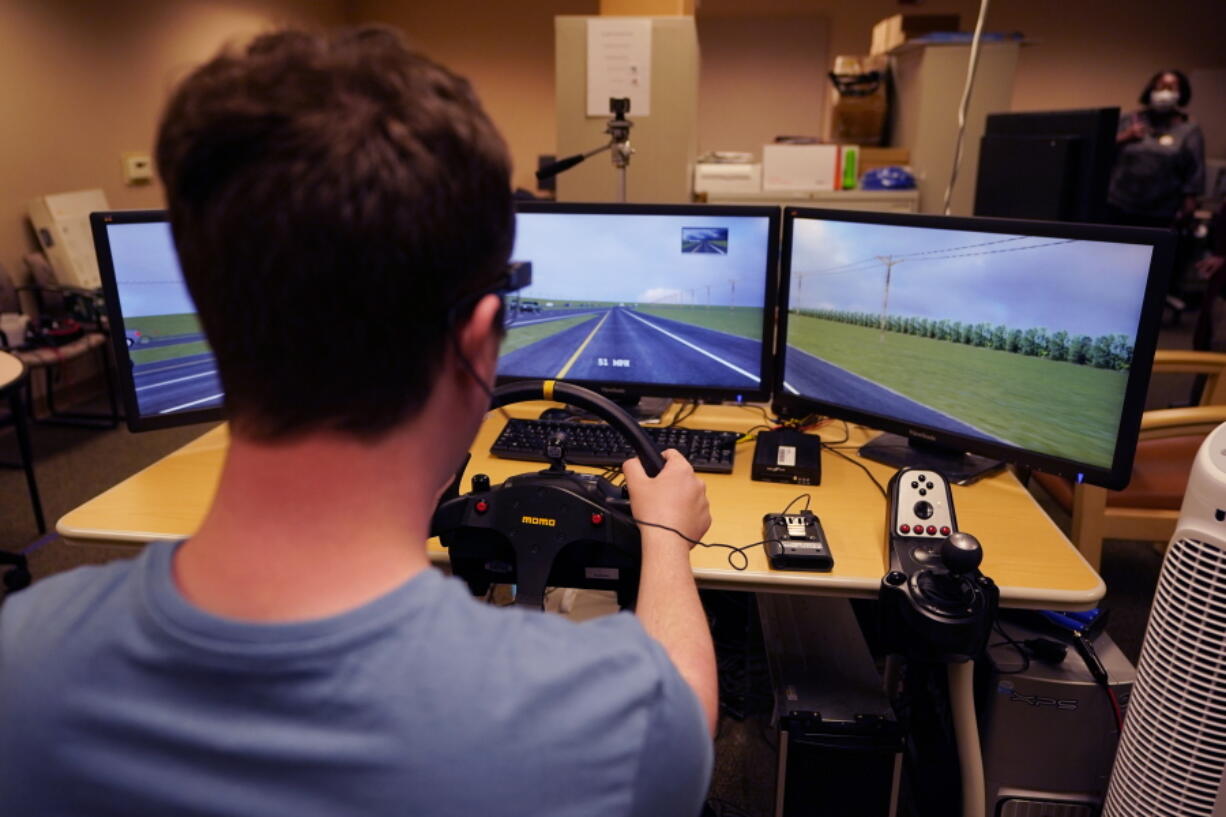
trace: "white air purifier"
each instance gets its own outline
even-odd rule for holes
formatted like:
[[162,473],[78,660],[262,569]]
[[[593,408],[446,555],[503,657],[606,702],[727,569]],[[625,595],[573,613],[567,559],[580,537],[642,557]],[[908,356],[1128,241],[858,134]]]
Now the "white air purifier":
[[1107,817],[1139,817],[1152,814],[1174,817],[1226,817],[1226,544],[1226,427],[1223,423],[1206,438],[1194,461],[1177,528],[1163,563],[1145,635],[1136,680],[1112,774],[1103,815]]

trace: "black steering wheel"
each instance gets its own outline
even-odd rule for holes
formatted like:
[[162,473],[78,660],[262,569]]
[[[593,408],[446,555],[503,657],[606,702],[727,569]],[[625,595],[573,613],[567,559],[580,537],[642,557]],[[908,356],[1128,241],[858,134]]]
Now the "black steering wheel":
[[[545,586],[579,587],[615,590],[623,607],[630,607],[637,592],[640,545],[639,532],[631,517],[627,492],[598,476],[573,472],[557,462],[547,470],[516,475],[493,487],[485,474],[473,475],[469,494],[459,494],[464,467],[437,507],[430,530],[448,550],[453,573],[466,581],[474,594],[484,594],[492,583],[516,583],[516,604],[543,607]],[[605,397],[576,385],[547,381],[514,381],[493,390],[491,410],[526,400],[551,400],[584,409],[618,430],[638,456],[647,475],[654,478],[664,466],[664,460],[648,436],[626,412]]]

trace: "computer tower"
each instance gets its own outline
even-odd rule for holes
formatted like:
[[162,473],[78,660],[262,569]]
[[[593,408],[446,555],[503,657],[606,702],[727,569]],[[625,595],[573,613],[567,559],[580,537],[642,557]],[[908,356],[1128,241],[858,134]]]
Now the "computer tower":
[[[1062,663],[1052,664],[1030,657],[1028,669],[1018,649],[1007,643],[996,643],[988,650],[999,671],[993,674],[981,707],[980,717],[988,816],[1001,817],[1096,817],[1103,803],[1119,738],[1113,707],[1104,689],[1098,685],[1077,653],[1070,647]],[[1123,712],[1135,679],[1135,668],[1104,632],[1091,640]],[[1016,624],[1004,623],[1004,630],[1017,642],[1045,635]]]
[[885,695],[881,681],[848,600],[767,593],[758,595],[758,604],[775,701],[775,720],[779,735],[775,817],[892,817],[897,813],[903,746],[902,732]]

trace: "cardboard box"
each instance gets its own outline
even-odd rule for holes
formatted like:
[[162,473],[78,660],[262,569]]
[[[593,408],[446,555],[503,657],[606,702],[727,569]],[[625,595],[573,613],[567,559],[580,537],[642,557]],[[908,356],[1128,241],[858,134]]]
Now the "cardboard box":
[[823,191],[839,189],[841,180],[840,149],[839,145],[819,144],[770,144],[763,147],[762,178],[762,190],[767,191]]
[[762,192],[762,165],[758,163],[699,163],[695,165],[694,184],[694,192],[712,194],[750,194]]
[[883,56],[842,56],[835,57],[834,66],[830,76],[834,86],[831,95],[831,112],[828,120],[830,141],[847,144],[878,145],[883,141],[888,113],[887,82],[887,58]]
[[960,20],[959,15],[946,15],[898,14],[880,21],[873,27],[870,55],[884,54],[912,39],[934,32],[958,32]]
[[603,16],[693,16],[695,12],[695,0],[601,0],[599,7],[599,13]]

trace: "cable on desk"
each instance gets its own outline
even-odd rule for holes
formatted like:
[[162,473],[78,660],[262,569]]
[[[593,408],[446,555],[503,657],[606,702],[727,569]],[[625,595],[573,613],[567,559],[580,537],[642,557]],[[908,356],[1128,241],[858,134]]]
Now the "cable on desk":
[[738,404],[739,407],[749,411],[756,411],[760,413],[768,427],[773,428],[778,425],[778,418],[772,417],[763,406],[752,404]]
[[804,493],[791,500],[785,507],[781,513],[784,515],[788,514],[794,504],[802,499],[806,500],[803,510],[804,511],[810,510],[812,497],[810,493]]
[[886,490],[868,468],[863,464],[843,453],[839,449],[823,444],[822,448],[828,450],[859,468],[864,472],[878,489],[883,497],[888,499],[888,495]]
[[701,404],[696,399],[682,404],[677,410],[672,420],[668,423],[668,427],[675,427],[695,414]]

